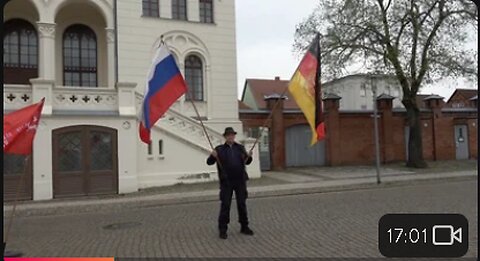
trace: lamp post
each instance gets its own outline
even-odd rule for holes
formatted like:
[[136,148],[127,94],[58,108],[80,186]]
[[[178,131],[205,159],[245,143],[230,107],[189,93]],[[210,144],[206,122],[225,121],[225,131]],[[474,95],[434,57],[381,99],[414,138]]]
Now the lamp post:
[[380,156],[379,141],[378,120],[377,99],[377,87],[372,75],[370,77],[371,85],[373,96],[373,107],[374,115],[373,113],[374,123],[374,130],[375,150],[376,166],[376,170],[377,184],[381,184],[380,173]]

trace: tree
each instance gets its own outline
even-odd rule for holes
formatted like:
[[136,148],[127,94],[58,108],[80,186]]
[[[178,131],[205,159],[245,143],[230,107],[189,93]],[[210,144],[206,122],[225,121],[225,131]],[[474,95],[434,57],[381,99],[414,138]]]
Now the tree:
[[317,31],[321,33],[322,78],[325,74],[329,78],[342,76],[350,66],[361,63],[365,73],[394,74],[403,91],[402,102],[406,109],[410,131],[408,148],[409,154],[407,167],[426,167],[422,152],[422,143],[419,108],[416,102],[416,95],[423,85],[435,82],[446,77],[461,77],[478,82],[477,63],[477,50],[466,46],[478,32],[478,10],[474,3],[468,0],[321,0],[319,5],[312,14],[296,27],[294,50],[302,53]]

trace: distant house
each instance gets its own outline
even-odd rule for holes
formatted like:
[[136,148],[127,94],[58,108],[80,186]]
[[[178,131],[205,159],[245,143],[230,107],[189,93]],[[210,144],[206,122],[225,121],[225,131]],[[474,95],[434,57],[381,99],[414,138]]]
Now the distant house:
[[476,106],[473,101],[477,99],[478,95],[478,90],[476,89],[463,89],[459,88],[454,91],[454,92],[448,100],[445,106],[445,107],[452,108],[469,108],[476,107]]
[[[396,98],[393,102],[393,108],[402,108],[403,106],[401,102],[402,90],[394,75],[374,75],[372,79],[370,75],[360,74],[347,76],[327,82],[322,84],[322,91],[324,95],[327,93],[337,95],[341,97],[340,104],[340,110],[346,111],[369,110],[373,110],[373,93],[372,86],[376,86],[377,90],[377,96],[383,94],[387,94]],[[289,81],[280,79],[279,76],[272,80],[268,79],[246,79],[241,100],[243,102],[254,110],[259,110],[266,109],[266,104],[263,97],[274,94],[282,94],[287,88]],[[284,110],[298,110],[298,107],[288,91],[285,92],[287,98],[284,105]]]
[[[268,79],[246,79],[241,99],[241,102],[250,109],[256,111],[263,110],[267,109],[267,105],[264,99],[266,95],[267,96],[274,94],[281,94],[285,91],[288,86],[289,82],[288,80],[280,80],[280,77],[276,77],[272,80]],[[287,90],[285,94],[287,98],[284,103],[284,109],[294,109],[298,110],[300,108],[298,106]],[[241,107],[238,109],[242,109]]]

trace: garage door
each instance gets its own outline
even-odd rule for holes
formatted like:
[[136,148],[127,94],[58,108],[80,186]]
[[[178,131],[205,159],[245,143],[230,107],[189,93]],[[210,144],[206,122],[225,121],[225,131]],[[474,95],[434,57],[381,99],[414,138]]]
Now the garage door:
[[325,165],[325,140],[316,143],[314,146],[310,146],[311,136],[311,131],[309,125],[294,125],[296,126],[289,127],[286,131],[286,153],[287,167],[315,166],[321,166]]
[[55,130],[53,133],[53,159],[54,197],[65,197],[95,195],[106,194],[115,194],[118,192],[117,149],[117,131],[109,128],[94,126],[74,126]]

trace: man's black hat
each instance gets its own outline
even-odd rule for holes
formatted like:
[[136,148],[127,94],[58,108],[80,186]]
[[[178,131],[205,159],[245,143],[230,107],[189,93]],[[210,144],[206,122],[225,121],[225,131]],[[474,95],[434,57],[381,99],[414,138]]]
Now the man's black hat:
[[223,136],[225,136],[229,134],[237,134],[232,127],[229,127],[225,128],[225,130]]

